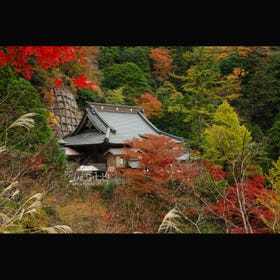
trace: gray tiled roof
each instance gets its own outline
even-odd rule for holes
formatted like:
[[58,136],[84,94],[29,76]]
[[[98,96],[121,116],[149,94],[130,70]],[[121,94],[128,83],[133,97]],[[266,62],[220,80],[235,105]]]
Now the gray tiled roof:
[[190,153],[188,153],[190,152],[186,153],[176,158],[177,161],[185,161],[190,159]]
[[[139,138],[142,134],[148,134],[163,135],[171,137],[177,142],[183,141],[183,138],[168,134],[155,127],[143,114],[141,108],[133,106],[116,105],[95,103],[90,103],[85,112],[84,116],[79,125],[73,133],[64,139],[66,146],[88,145],[106,142],[113,144],[122,144],[126,141],[135,137]],[[82,132],[82,128],[87,119],[89,119],[93,126],[98,129],[93,131]]]
[[130,160],[129,159],[128,164],[131,168],[138,168],[139,166],[139,161],[137,160]]
[[77,151],[69,147],[65,147],[64,150],[66,155],[69,156],[78,156],[82,154]]
[[97,132],[86,132],[79,134],[72,136],[71,136],[64,138],[65,143],[66,142],[65,146],[78,146],[83,145],[100,144],[104,142],[104,135],[106,134],[101,134]]
[[104,155],[105,155],[109,153],[110,153],[115,156],[118,155],[123,155],[123,153],[122,148],[111,148],[105,152]]

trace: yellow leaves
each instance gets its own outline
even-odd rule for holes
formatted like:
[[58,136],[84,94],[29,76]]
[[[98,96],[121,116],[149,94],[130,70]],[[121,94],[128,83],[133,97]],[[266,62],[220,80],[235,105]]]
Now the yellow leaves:
[[242,95],[243,94],[236,93],[232,93],[234,94],[230,94],[227,98],[228,101],[231,101]]
[[168,112],[171,113],[187,113],[188,111],[183,104],[175,104],[171,106],[168,106]]
[[247,73],[248,72],[243,69],[238,67],[234,67],[232,71],[232,73],[227,76],[227,80],[230,82],[236,82],[239,78],[244,77]]
[[217,47],[218,52],[217,55],[217,60],[220,60],[227,57],[231,55],[235,52],[242,57],[246,57],[253,52],[256,52],[264,54],[268,53],[270,51],[270,47],[268,46],[219,46],[221,47]]
[[217,60],[220,60],[231,55],[234,51],[233,47],[231,46],[219,46],[221,47],[217,47],[218,52],[217,56]]
[[240,56],[246,57],[255,50],[255,47],[238,46],[237,46],[236,49],[236,50]]
[[245,70],[238,67],[234,67],[233,70],[233,75],[237,77],[244,77],[246,75],[246,71]]
[[54,105],[55,97],[54,99],[54,94],[50,91],[49,91],[45,93],[44,98],[45,101],[50,107]]
[[267,178],[271,184],[274,191],[275,190],[280,196],[280,156],[277,161],[272,163],[273,166],[272,167],[269,171],[269,176],[268,174]]
[[189,77],[193,77],[196,72],[196,69],[194,67],[190,67],[187,71],[187,73]]
[[217,60],[220,60],[227,57],[231,55],[235,52],[237,52],[240,56],[245,57],[246,57],[252,52],[255,50],[255,47],[237,46],[220,46],[222,47],[218,47],[219,52],[217,56]]
[[225,47],[221,48],[222,52],[220,55],[220,59],[224,58],[228,56],[229,56],[235,52],[237,52],[240,56],[245,57],[247,57],[250,53],[254,51],[255,48],[254,47],[238,46],[227,46],[229,47]]
[[227,97],[228,101],[231,101],[241,95],[239,92],[241,91],[240,78],[244,77],[247,73],[244,69],[238,67],[234,67],[232,73],[227,76],[226,77],[230,86],[229,90],[226,91],[230,92],[231,90],[231,92]]
[[178,98],[183,98],[183,96],[180,92],[176,91],[172,91],[170,95],[170,100],[176,100]]
[[49,111],[48,118],[49,121],[56,126],[60,124],[59,123],[55,116],[53,112]]
[[258,52],[260,54],[265,54],[269,52],[270,51],[270,47],[268,46],[252,46],[248,47],[242,46],[238,46],[236,49],[240,56],[247,57],[250,53],[254,52]]

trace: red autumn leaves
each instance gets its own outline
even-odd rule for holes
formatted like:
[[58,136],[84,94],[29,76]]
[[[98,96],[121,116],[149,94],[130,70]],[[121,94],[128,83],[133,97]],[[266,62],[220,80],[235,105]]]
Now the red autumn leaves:
[[[262,202],[274,197],[274,193],[265,186],[266,182],[265,177],[257,174],[248,175],[237,181],[231,180],[230,175],[223,171],[219,168],[211,165],[207,162],[201,165],[201,160],[194,160],[184,163],[174,160],[185,152],[183,146],[164,136],[146,135],[144,139],[136,138],[128,142],[129,148],[124,149],[125,157],[129,161],[138,159],[139,163],[138,168],[133,169],[129,168],[121,170],[120,176],[125,179],[125,186],[139,193],[152,195],[156,198],[171,204],[174,197],[172,185],[175,182],[179,183],[190,191],[189,186],[195,191],[197,196],[203,199],[200,210],[207,216],[219,221],[220,224],[225,226],[229,233],[267,233],[271,231],[265,224],[264,220],[270,221],[274,219],[274,213],[269,209]],[[198,185],[202,181],[208,185],[211,193],[220,183],[225,187],[216,194],[214,201],[211,196],[204,193],[199,190]],[[198,211],[191,208],[185,208],[183,213],[190,217],[197,215]]]
[[93,90],[97,87],[95,85],[88,80],[86,78],[84,74],[82,74],[82,75],[76,78],[73,78],[72,80],[75,85],[80,88],[88,88]]
[[[84,66],[86,65],[86,61],[83,60],[86,54],[81,51],[81,47],[63,46],[9,46],[5,47],[0,47],[0,67],[11,66],[15,72],[22,74],[24,78],[30,80],[35,69],[34,67],[34,63],[37,63],[40,68],[47,69],[54,68],[66,62],[79,60],[80,64]],[[84,88],[95,89],[95,87],[83,74],[78,77],[72,78],[72,83],[78,87]],[[58,87],[62,86],[63,84],[61,79],[55,79],[55,86]]]

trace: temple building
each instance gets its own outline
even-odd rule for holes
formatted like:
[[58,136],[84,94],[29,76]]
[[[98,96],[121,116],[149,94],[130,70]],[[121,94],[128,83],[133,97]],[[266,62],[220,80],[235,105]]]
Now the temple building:
[[[80,164],[93,165],[103,172],[105,172],[110,169],[126,167],[126,163],[122,157],[122,153],[121,149],[124,145],[125,141],[130,140],[135,137],[141,138],[146,134],[151,134],[165,136],[172,138],[176,143],[181,143],[185,140],[181,137],[175,136],[162,131],[153,125],[146,117],[142,108],[134,106],[117,105],[97,103],[88,103],[81,120],[74,130],[63,138],[66,155],[70,152],[72,160],[76,156]],[[136,166],[134,162],[131,167]]]

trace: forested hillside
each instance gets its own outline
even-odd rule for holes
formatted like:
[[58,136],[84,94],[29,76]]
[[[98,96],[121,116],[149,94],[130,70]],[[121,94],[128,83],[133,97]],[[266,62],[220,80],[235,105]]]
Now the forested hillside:
[[[275,233],[280,232],[280,59],[280,46],[142,46],[30,47],[1,46],[0,54],[0,233],[62,233],[66,232],[85,233]],[[162,136],[150,136],[142,140],[128,139],[127,145],[136,151],[142,152],[137,170],[126,169],[118,175],[120,180],[104,181],[90,185],[71,185],[68,173],[72,163],[67,161],[53,130],[59,123],[50,108],[54,103],[54,89],[67,88],[72,92],[82,112],[88,102],[138,106],[143,108],[146,116],[157,128],[170,134],[183,137],[186,141],[179,145]],[[185,151],[191,151],[188,160],[174,161]],[[131,160],[140,155],[127,149],[126,159]]]

